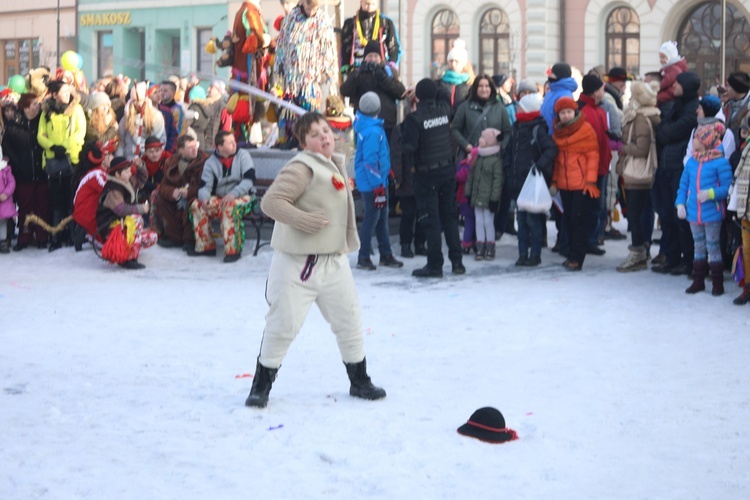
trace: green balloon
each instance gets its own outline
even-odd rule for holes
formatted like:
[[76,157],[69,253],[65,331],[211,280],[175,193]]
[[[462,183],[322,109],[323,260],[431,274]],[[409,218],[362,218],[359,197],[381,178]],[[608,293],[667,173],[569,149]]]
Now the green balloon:
[[20,94],[26,92],[26,82],[24,77],[20,75],[14,75],[9,79],[8,83],[8,87],[15,92]]

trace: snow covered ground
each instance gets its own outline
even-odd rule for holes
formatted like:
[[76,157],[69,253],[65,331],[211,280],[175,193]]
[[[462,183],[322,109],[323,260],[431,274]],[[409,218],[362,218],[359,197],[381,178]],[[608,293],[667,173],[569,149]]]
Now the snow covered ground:
[[[560,257],[544,250],[542,266],[532,270],[515,268],[516,240],[504,236],[494,263],[467,261],[468,275],[420,282],[409,275],[425,258],[411,259],[402,270],[354,271],[361,302],[369,371],[375,383],[387,389],[387,399],[375,402],[352,399],[334,338],[315,308],[281,367],[266,410],[244,408],[264,325],[264,283],[272,252],[268,246],[230,266],[215,258],[188,258],[178,250],[148,249],[141,256],[148,269],[132,272],[106,266],[90,250],[76,253],[70,247],[51,254],[33,249],[0,256],[0,399],[0,499],[348,498],[427,499],[490,498],[543,499],[750,499],[750,355],[749,308],[731,304],[739,289],[727,280],[727,294],[717,299],[706,293],[686,297],[687,279],[646,272],[619,274],[614,269],[626,255],[627,242],[607,242],[605,257],[588,257],[582,273],[564,272]],[[455,430],[482,406],[496,406],[521,439],[499,446],[460,436]]]

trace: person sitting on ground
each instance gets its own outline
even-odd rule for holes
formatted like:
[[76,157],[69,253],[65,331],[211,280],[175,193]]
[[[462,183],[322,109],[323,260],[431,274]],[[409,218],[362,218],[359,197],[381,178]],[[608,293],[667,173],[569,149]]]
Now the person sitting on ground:
[[386,391],[373,385],[367,373],[359,302],[347,254],[358,250],[359,246],[353,197],[343,162],[334,156],[334,134],[325,118],[319,113],[309,112],[295,122],[294,133],[303,150],[285,165],[263,197],[261,207],[275,222],[271,243],[274,253],[268,276],[265,298],[270,305],[251,390],[244,405],[251,407],[265,407],[276,375],[292,342],[297,335],[313,302],[317,304],[335,335],[350,382],[350,396],[375,401],[386,396]]
[[199,149],[199,142],[188,135],[184,135],[177,140],[177,152],[168,159],[164,166],[164,175],[158,189],[154,204],[153,226],[161,230],[162,234],[158,241],[159,246],[166,248],[175,247],[182,247],[185,252],[194,252],[195,238],[192,224],[189,220],[189,214],[188,207],[196,200],[205,162],[209,158],[209,154]]
[[240,259],[244,240],[243,216],[252,210],[253,195],[255,191],[255,171],[251,155],[245,149],[238,149],[234,136],[230,132],[222,131],[217,134],[215,141],[216,151],[205,161],[198,192],[198,199],[193,201],[190,206],[196,243],[193,251],[187,251],[190,256],[204,255],[209,256],[216,255],[216,246],[209,223],[211,218],[220,218],[225,255],[224,263],[232,263]]
[[87,143],[82,151],[80,163],[82,167],[82,177],[77,186],[73,202],[73,219],[77,225],[74,236],[74,246],[76,251],[80,251],[84,242],[87,238],[92,241],[102,242],[97,236],[97,230],[96,213],[101,193],[107,181],[107,171],[114,156],[117,142],[114,140],[101,144],[97,142]]
[[149,203],[135,204],[136,196],[130,180],[137,170],[135,164],[123,157],[116,157],[111,162],[108,170],[107,181],[102,191],[97,209],[96,220],[99,232],[105,247],[110,236],[115,237],[113,231],[122,231],[126,244],[127,256],[123,257],[123,262],[119,262],[110,258],[103,247],[101,256],[113,263],[117,263],[123,268],[131,270],[142,269],[146,267],[137,261],[141,248],[151,247],[156,243],[157,237],[156,233],[144,228],[143,220],[141,216],[149,211]]

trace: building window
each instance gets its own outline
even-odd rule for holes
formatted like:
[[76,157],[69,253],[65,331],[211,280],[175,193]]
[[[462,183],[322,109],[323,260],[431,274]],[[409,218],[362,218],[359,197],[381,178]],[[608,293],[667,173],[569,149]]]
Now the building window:
[[[703,77],[704,90],[720,82],[721,60],[721,7],[718,3],[706,2],[695,8],[685,20],[680,28],[677,40],[680,53],[686,60],[690,69],[695,71]],[[731,4],[727,3],[726,20],[726,38],[728,43],[725,48],[726,62],[726,74],[736,71],[743,71],[750,72],[750,25],[742,13]]]
[[607,18],[606,41],[606,52],[607,69],[614,67],[623,67],[629,74],[639,75],[640,53],[640,22],[637,13],[632,9],[625,7],[620,7],[613,10]]
[[5,54],[5,73],[8,78],[16,74],[26,75],[30,68],[39,66],[39,43],[37,39],[24,39],[22,40],[7,40],[3,42],[3,46]]
[[487,11],[481,18],[479,39],[480,53],[479,74],[486,74],[490,75],[499,74],[509,74],[510,66],[510,39],[509,32],[510,28],[507,14],[501,9],[494,8]]
[[445,9],[438,12],[433,19],[431,30],[431,56],[432,66],[431,71],[433,79],[437,77],[445,71],[447,64],[447,55],[450,50],[453,40],[459,38],[460,32],[460,27],[458,18],[452,10]]
[[213,55],[205,51],[206,45],[212,36],[213,36],[211,28],[197,28],[196,36],[197,44],[196,54],[198,54],[197,69],[198,73],[207,74],[214,74],[214,62]]
[[97,77],[101,78],[105,76],[114,74],[113,38],[113,31],[99,31],[97,34]]

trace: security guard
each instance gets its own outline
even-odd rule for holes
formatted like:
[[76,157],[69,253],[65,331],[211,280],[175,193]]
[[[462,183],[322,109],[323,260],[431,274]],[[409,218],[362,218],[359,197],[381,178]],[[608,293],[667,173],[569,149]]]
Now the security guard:
[[407,116],[403,124],[402,147],[404,152],[414,153],[415,165],[414,189],[417,207],[418,220],[424,229],[427,236],[427,266],[413,271],[412,275],[416,277],[430,277],[441,278],[443,274],[442,267],[444,261],[441,248],[441,226],[444,231],[453,274],[464,274],[466,270],[462,263],[462,258],[457,219],[455,170],[452,159],[450,128],[450,96],[444,88],[439,90],[437,85],[432,79],[423,79],[416,85],[415,92],[418,102],[416,111]]

